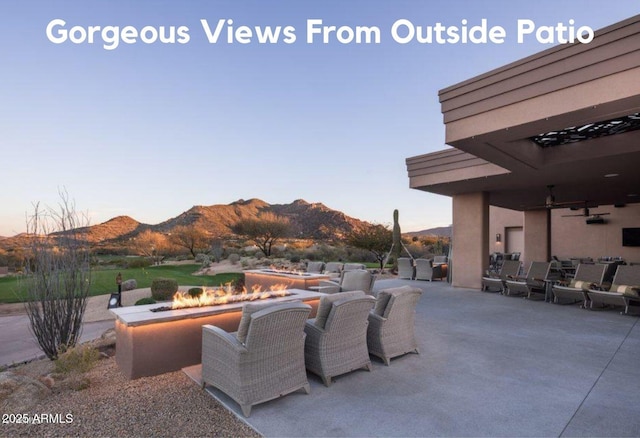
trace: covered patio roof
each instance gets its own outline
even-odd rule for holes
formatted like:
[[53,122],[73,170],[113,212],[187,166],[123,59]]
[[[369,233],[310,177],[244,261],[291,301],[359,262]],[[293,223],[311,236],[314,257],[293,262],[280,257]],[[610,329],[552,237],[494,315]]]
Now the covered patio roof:
[[439,94],[446,130],[446,143],[454,148],[406,159],[411,188],[449,196],[486,191],[491,205],[520,210],[545,206],[549,192],[548,186],[553,185],[554,205],[560,206],[566,202],[587,203],[591,206],[636,203],[640,202],[640,45],[640,14],[598,31],[590,44],[563,45],[552,48],[442,90]]

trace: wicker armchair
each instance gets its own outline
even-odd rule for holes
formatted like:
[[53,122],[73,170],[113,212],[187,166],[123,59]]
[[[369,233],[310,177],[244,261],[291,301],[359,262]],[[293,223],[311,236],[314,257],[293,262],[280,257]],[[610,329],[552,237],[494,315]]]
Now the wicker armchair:
[[398,267],[398,271],[397,275],[398,279],[406,279],[413,280],[415,276],[415,267],[412,259],[407,257],[401,257],[397,259]]
[[310,287],[310,289],[329,294],[333,294],[341,292],[358,290],[370,295],[372,294],[373,286],[377,276],[366,270],[351,270],[349,271],[343,271],[339,281],[327,280],[320,280],[319,285]]
[[601,284],[603,280],[607,266],[603,264],[581,264],[577,266],[574,278],[570,280],[567,284],[560,283],[556,284],[552,287],[554,298],[553,302],[558,303],[562,300],[570,300],[573,302],[583,302],[581,307],[586,308],[588,304],[589,299],[586,292],[595,285]]
[[306,368],[311,372],[321,377],[326,386],[330,386],[333,377],[347,373],[360,368],[365,368],[371,371],[371,364],[367,347],[367,317],[375,302],[375,297],[366,295],[361,291],[352,291],[333,295],[322,296],[318,308],[316,318],[308,320],[305,326],[306,339],[304,348]]
[[594,303],[602,305],[625,306],[624,314],[628,314],[630,304],[640,304],[640,266],[636,265],[618,265],[616,272],[611,285],[608,291],[587,290],[587,294],[591,303],[589,308],[593,308]]
[[202,331],[202,386],[211,385],[226,393],[240,405],[245,416],[249,416],[253,405],[274,399],[302,388],[308,394],[310,390],[305,369],[304,356],[304,343],[305,336],[303,328],[311,309],[309,305],[297,302],[258,307],[247,304],[243,313],[238,334],[228,333],[216,326],[204,325]]
[[367,330],[367,343],[370,354],[380,357],[386,365],[390,365],[390,359],[410,352],[419,353],[415,336],[414,324],[415,316],[415,309],[422,293],[421,289],[409,286],[403,286],[396,288],[381,290],[378,294],[375,309],[370,312],[368,318],[369,324]]
[[546,287],[544,280],[548,279],[551,265],[549,262],[532,262],[525,279],[511,280],[506,280],[505,285],[506,295],[526,294],[527,298],[531,298],[532,294],[537,293],[545,295]]
[[415,262],[416,267],[416,271],[415,280],[425,280],[432,281],[435,279],[441,279],[447,276],[446,275],[444,265],[434,265],[432,259],[416,259]]
[[482,291],[488,291],[493,288],[497,288],[500,293],[504,293],[507,279],[517,277],[520,267],[520,262],[515,260],[507,260],[503,262],[498,275],[494,276],[489,275],[482,277],[481,283],[482,283]]
[[307,264],[306,272],[319,274],[323,272],[325,266],[324,262],[320,261],[309,261]]

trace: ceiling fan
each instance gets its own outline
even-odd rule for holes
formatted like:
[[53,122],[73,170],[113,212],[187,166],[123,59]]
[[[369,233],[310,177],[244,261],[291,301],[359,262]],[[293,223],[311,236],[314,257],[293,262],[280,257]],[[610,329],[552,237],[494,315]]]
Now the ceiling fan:
[[585,201],[576,201],[556,202],[554,192],[553,194],[554,185],[547,185],[548,194],[546,196],[544,205],[540,205],[531,207],[531,209],[540,209],[545,208],[543,209],[566,208],[574,205],[581,204],[585,204]]
[[[611,213],[591,213],[586,201],[584,203],[585,205],[582,209],[582,213],[578,214],[561,215],[563,216],[561,217],[589,217],[598,218],[602,216],[608,215]],[[576,207],[572,207],[571,210],[578,210],[580,209]]]

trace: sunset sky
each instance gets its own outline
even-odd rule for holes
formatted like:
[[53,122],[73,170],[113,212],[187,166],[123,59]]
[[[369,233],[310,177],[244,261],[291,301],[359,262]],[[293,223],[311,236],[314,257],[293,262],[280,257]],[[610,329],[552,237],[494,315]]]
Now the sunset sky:
[[[259,198],[271,204],[289,203],[300,198],[327,206],[366,221],[391,224],[393,209],[399,209],[403,232],[451,224],[451,199],[410,189],[404,159],[446,148],[438,90],[553,46],[528,35],[521,44],[517,40],[517,20],[528,19],[541,27],[574,21],[575,27],[588,26],[595,30],[640,13],[640,1],[630,0],[612,3],[608,9],[602,1],[583,0],[551,1],[462,0],[438,1],[187,1],[55,1],[5,0],[0,3],[0,176],[0,237],[25,232],[25,219],[35,202],[55,206],[59,189],[66,189],[79,210],[87,212],[93,225],[123,214],[148,224],[160,223],[196,205],[228,204],[239,199]],[[488,27],[499,26],[506,32],[503,43],[404,43],[409,23],[421,29],[441,23],[445,26],[479,25],[485,18]],[[341,42],[334,32],[324,44],[321,35],[308,35],[308,19],[341,29],[343,41],[356,26],[380,29],[380,42]],[[281,31],[277,43],[260,42],[256,34],[279,27]],[[221,23],[218,42],[211,42],[201,20],[206,20],[210,33]],[[160,41],[160,32],[169,32],[172,26],[176,37]],[[392,29],[399,19],[405,23],[394,40]],[[132,26],[117,41],[112,38],[127,26]],[[58,18],[66,25],[49,25]],[[93,31],[93,43],[86,42]]]

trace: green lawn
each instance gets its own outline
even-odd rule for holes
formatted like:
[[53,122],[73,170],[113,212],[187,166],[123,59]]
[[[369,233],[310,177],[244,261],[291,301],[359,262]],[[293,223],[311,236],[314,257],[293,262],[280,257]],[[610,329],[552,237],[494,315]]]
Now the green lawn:
[[[94,269],[91,273],[91,281],[90,296],[102,295],[118,291],[115,279],[118,272],[122,274],[123,280],[136,279],[138,288],[150,287],[153,279],[157,277],[163,277],[176,279],[179,285],[202,286],[215,286],[227,283],[242,277],[241,273],[225,273],[212,276],[197,276],[191,275],[200,268],[200,264],[187,264],[183,265],[165,265],[153,267],[124,269]],[[15,277],[2,277],[0,281],[0,303],[13,303],[23,301],[25,283]]]

